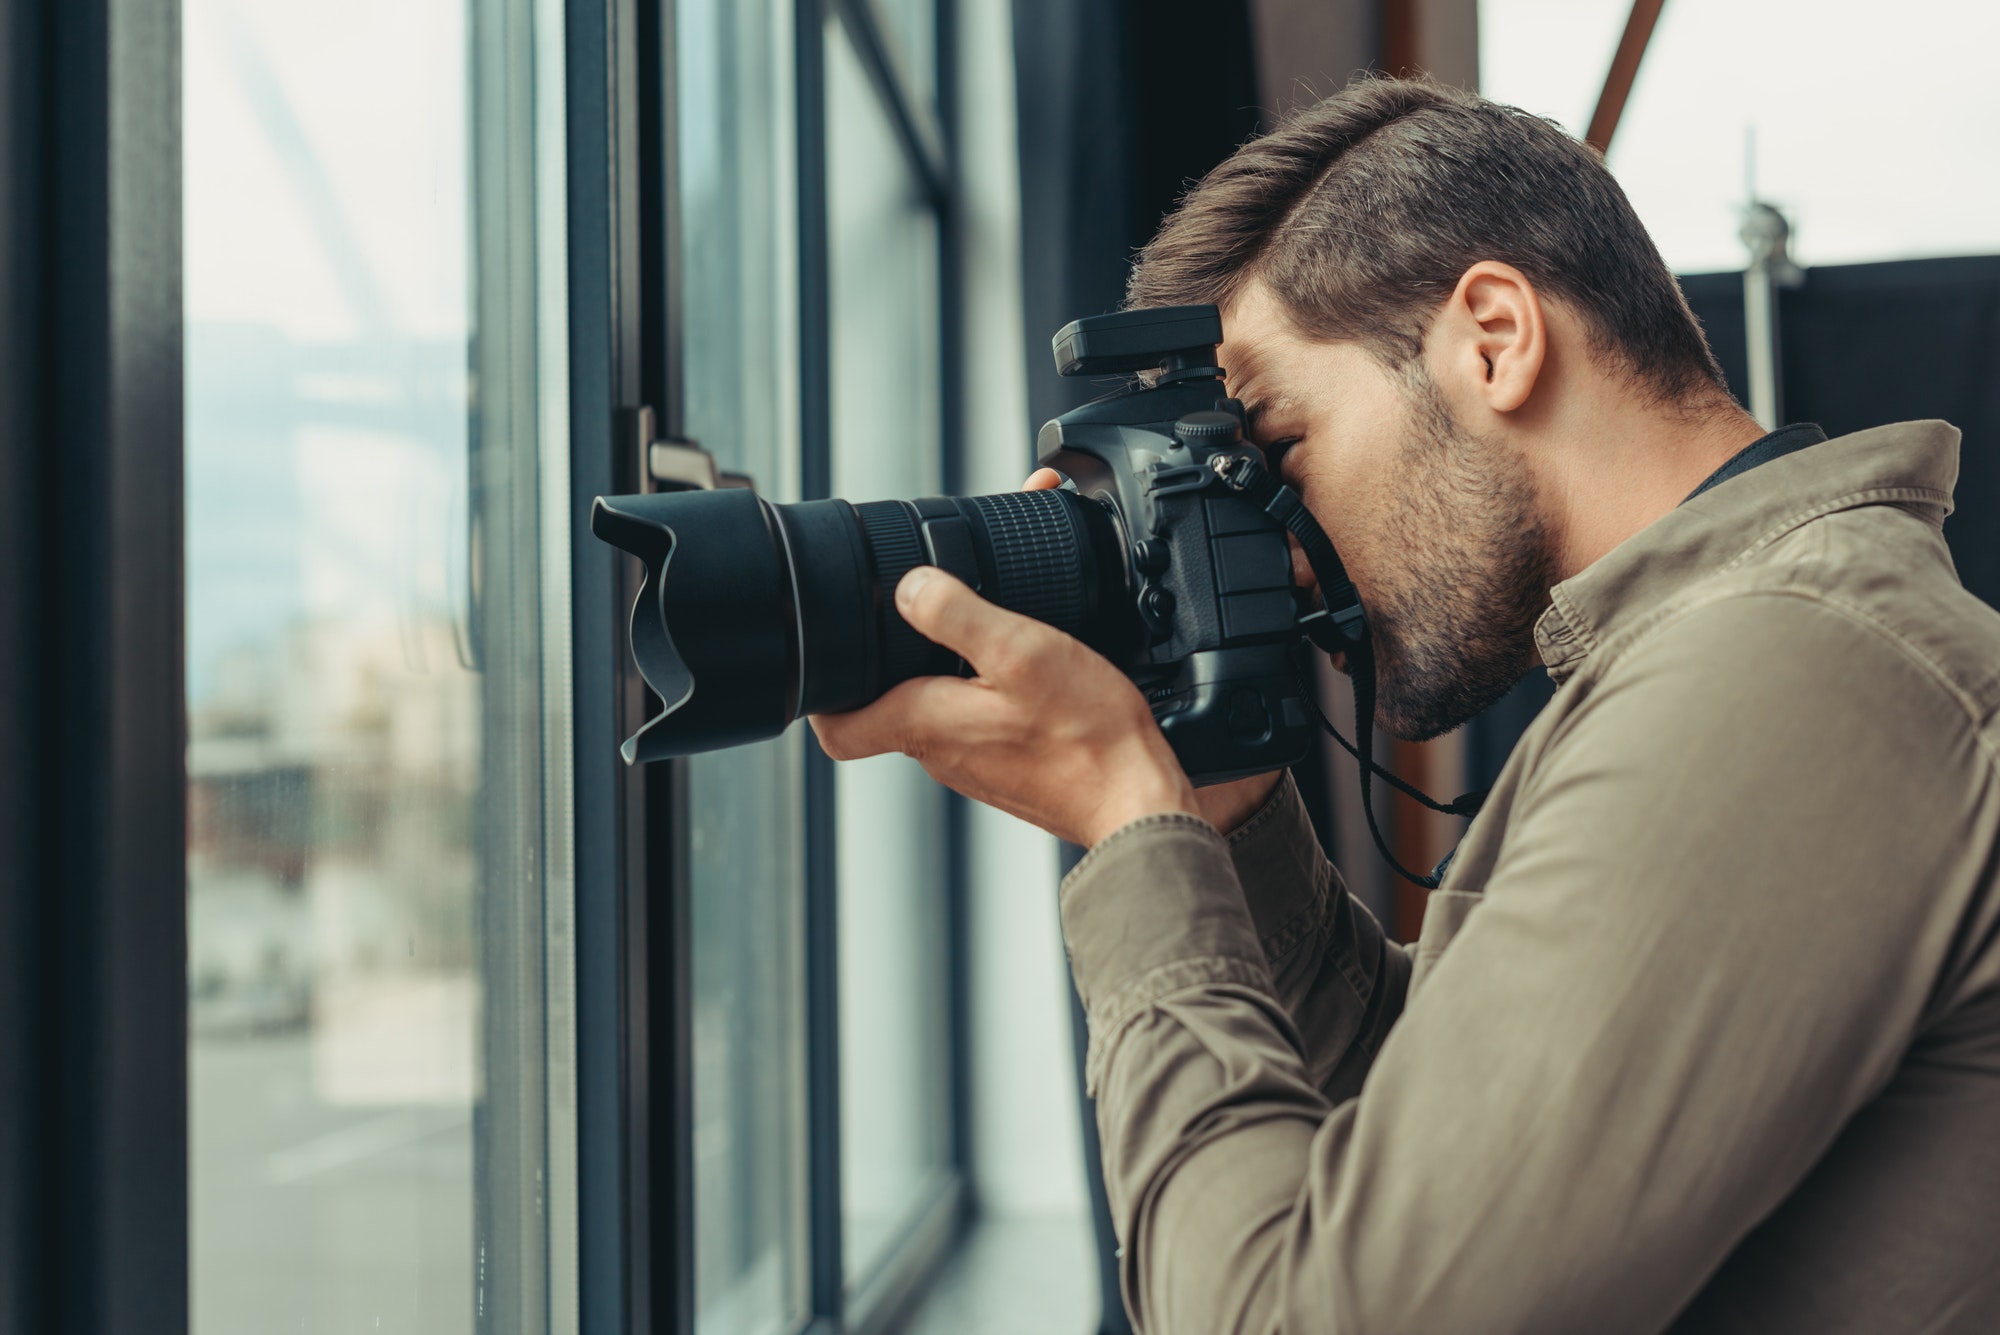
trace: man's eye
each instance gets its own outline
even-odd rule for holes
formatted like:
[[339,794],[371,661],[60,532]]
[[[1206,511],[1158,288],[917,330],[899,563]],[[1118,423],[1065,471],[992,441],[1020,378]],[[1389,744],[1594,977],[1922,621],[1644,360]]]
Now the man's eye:
[[1279,470],[1286,454],[1292,447],[1299,443],[1300,438],[1295,436],[1278,439],[1263,446],[1269,468],[1275,473]]

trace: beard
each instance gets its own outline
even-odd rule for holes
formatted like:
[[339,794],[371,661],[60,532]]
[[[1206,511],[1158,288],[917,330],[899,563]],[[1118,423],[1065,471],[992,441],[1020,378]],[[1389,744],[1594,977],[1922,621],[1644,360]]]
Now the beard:
[[1409,741],[1427,740],[1456,728],[1502,697],[1536,663],[1532,627],[1547,605],[1556,570],[1554,546],[1528,470],[1502,448],[1467,433],[1456,420],[1427,370],[1418,362],[1409,373],[1410,426],[1402,449],[1405,471],[1392,509],[1379,529],[1400,560],[1377,581],[1369,607],[1378,678],[1377,719],[1386,732]]

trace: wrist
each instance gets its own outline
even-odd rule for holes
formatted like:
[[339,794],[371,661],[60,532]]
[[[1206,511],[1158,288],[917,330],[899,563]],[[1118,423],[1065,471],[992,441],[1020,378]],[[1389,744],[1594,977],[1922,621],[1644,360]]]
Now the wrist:
[[1270,802],[1287,771],[1280,770],[1195,790],[1199,813],[1226,837],[1254,816]]
[[1155,772],[1118,787],[1100,804],[1083,832],[1083,846],[1093,847],[1107,836],[1126,825],[1149,816],[1179,813],[1206,819],[1192,786],[1177,767],[1171,773]]

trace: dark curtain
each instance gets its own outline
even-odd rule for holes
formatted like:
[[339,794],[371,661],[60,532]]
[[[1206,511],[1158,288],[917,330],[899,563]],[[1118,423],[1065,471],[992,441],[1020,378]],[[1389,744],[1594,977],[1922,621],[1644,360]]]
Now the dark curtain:
[[[1021,175],[1024,312],[1031,421],[1035,426],[1108,390],[1113,382],[1064,380],[1055,375],[1050,338],[1069,319],[1118,309],[1133,253],[1148,239],[1182,192],[1257,130],[1257,85],[1248,0],[1016,0],[1013,8]],[[1104,1335],[1123,1335],[1131,1330],[1119,1294],[1112,1230],[1103,1191],[1094,1111],[1087,1100],[1081,1112],[1102,1282]],[[1080,1005],[1074,1015],[1080,1081],[1083,1031]],[[1309,773],[1301,778],[1324,793],[1324,774]]]
[[1038,424],[1105,391],[1104,383],[1061,380],[1054,372],[1049,339],[1068,320],[1119,308],[1131,259],[1186,188],[1258,130],[1257,88],[1248,0],[1015,0],[1014,19],[1021,187],[1024,304],[1031,418]]
[[[1969,257],[1823,267],[1807,270],[1802,286],[1780,292],[1782,398],[1787,421],[1815,421],[1835,436],[1891,422],[1942,417],[1964,432],[1955,510],[1944,528],[1964,585],[1988,603],[2000,606],[2000,257]],[[1687,276],[1681,283],[1740,401],[1748,398],[1742,277],[1738,272]],[[1536,670],[1508,697],[1469,725],[1473,785],[1489,784],[1523,730],[1552,693],[1545,675]]]

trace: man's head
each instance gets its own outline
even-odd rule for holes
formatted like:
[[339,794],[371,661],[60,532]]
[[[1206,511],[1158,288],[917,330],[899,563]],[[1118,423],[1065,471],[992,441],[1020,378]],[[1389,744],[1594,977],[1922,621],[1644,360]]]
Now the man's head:
[[[1586,435],[1636,490],[1660,461],[1636,459],[1640,422],[1688,427],[1736,414],[1716,362],[1672,275],[1598,155],[1543,119],[1424,81],[1363,80],[1247,144],[1197,184],[1143,252],[1128,285],[1128,307],[1213,303],[1223,308],[1228,387],[1250,407],[1252,437],[1272,450],[1345,557],[1376,628],[1382,724],[1399,735],[1424,738],[1455,727],[1501,694],[1534,662],[1531,629],[1553,583],[1604,543],[1590,520],[1578,525],[1571,491],[1595,495],[1607,478],[1576,446]],[[1670,488],[1687,468],[1676,460],[1657,481]]]

